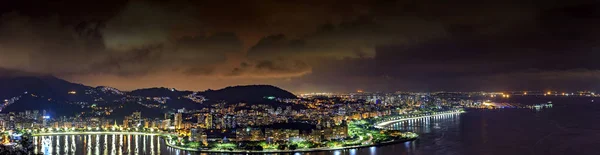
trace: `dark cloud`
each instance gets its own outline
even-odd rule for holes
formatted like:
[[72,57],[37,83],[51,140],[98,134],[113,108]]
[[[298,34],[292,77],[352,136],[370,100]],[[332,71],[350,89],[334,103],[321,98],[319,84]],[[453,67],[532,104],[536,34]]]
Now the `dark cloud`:
[[[105,40],[111,36],[104,33],[107,29],[102,22],[82,22],[75,25],[64,25],[59,22],[58,17],[42,17],[36,18],[24,16],[15,12],[2,15],[0,45],[1,52],[3,56],[0,60],[2,67],[50,74],[76,76],[82,74],[129,76],[144,76],[159,73],[176,73],[188,75],[206,75],[212,73],[215,64],[222,63],[226,60],[226,53],[240,52],[241,46],[240,41],[234,33],[218,33],[213,35],[175,38],[165,37],[162,42],[142,41],[117,48],[106,44]],[[119,39],[132,39],[134,34]],[[145,34],[139,34],[142,39]]]
[[58,22],[57,17],[32,18],[13,12],[13,13],[2,14],[0,26],[0,53],[2,56],[0,60],[2,67],[22,70],[34,72],[55,73],[68,72],[76,72],[85,70],[87,64],[103,56],[103,49],[97,47],[102,44],[97,42],[99,38],[92,36],[85,36],[81,35],[71,27],[62,25]]
[[120,76],[133,77],[146,75],[147,74],[158,67],[164,48],[163,46],[155,46],[151,47],[147,47],[139,49],[133,49],[126,53],[119,53],[109,56],[101,62],[92,64],[91,63],[90,68],[86,74],[112,74]]
[[[404,17],[396,17],[390,18],[384,17],[376,19],[375,17],[363,17],[349,21],[342,22],[338,24],[328,24],[324,25],[316,32],[305,36],[300,39],[292,39],[282,34],[269,36],[263,38],[254,46],[248,52],[248,59],[256,61],[282,60],[285,62],[301,62],[310,66],[310,68],[323,66],[323,62],[334,61],[342,61],[346,59],[367,59],[370,61],[376,57],[376,47],[380,45],[386,45],[390,44],[401,45],[410,44],[419,40],[427,40],[433,38],[444,36],[444,29],[440,25],[416,18]],[[396,22],[393,20],[404,20],[404,22]]]
[[[584,4],[534,9],[538,11],[523,15],[531,21],[520,23],[497,23],[503,25],[499,27],[492,26],[484,29],[480,26],[472,26],[473,23],[466,22],[461,24],[444,24],[448,33],[447,36],[409,44],[398,44],[378,45],[376,50],[375,57],[371,60],[360,59],[355,61],[348,60],[338,61],[338,65],[327,64],[328,67],[319,67],[313,71],[314,75],[309,75],[301,79],[295,80],[292,85],[329,85],[330,90],[350,90],[357,89],[386,90],[415,90],[420,91],[443,90],[463,90],[468,91],[491,90],[535,90],[550,89],[575,90],[592,89],[599,86],[598,71],[600,67],[594,60],[598,55],[598,30],[594,28],[600,26],[600,22],[598,17],[597,4]],[[339,87],[348,83],[353,83],[354,85]],[[307,90],[315,90],[311,86],[307,86]],[[335,78],[345,74],[344,78]]]
[[332,0],[281,1],[277,0],[236,1],[85,1],[63,0],[42,2],[26,0],[8,2],[0,6],[0,67],[30,72],[57,75],[84,82],[91,81],[95,84],[112,84],[116,80],[122,80],[121,87],[129,89],[148,84],[181,86],[192,89],[250,83],[278,84],[294,90],[320,90],[345,91],[357,89],[391,90],[451,90],[568,88],[597,86],[597,72],[600,67],[595,61],[600,40],[600,14],[598,2],[541,0],[526,1],[508,0],[463,0],[443,2],[430,0],[419,1],[355,0],[346,1]]
[[254,61],[251,63],[241,63],[239,67],[235,67],[226,75],[236,77],[259,78],[283,78],[296,77],[304,75],[312,72],[311,66],[307,64],[303,61],[290,59],[273,59],[267,60]]

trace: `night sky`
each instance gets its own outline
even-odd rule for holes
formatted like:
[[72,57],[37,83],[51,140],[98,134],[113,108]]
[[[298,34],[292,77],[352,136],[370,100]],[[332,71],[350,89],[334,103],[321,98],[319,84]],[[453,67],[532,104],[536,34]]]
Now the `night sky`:
[[360,89],[367,91],[479,91],[530,90],[598,90],[600,86],[600,3],[562,0],[456,0],[446,1],[424,0],[308,0],[294,1],[290,0],[190,1],[143,1],[139,0],[125,1],[103,0],[94,1],[66,0],[39,1],[35,0],[9,0],[0,4],[0,68],[7,71],[0,72],[6,76],[18,71],[51,75],[92,86],[105,85],[125,90],[161,86],[192,90],[216,89],[232,85],[271,84],[296,92],[348,92]]

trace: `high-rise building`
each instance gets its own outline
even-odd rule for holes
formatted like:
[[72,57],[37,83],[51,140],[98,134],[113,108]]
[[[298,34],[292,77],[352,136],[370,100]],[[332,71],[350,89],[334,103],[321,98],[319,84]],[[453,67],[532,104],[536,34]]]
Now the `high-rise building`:
[[123,126],[122,124],[123,128],[129,128],[129,123],[130,117],[126,116],[125,117],[123,121]]
[[213,128],[213,119],[212,114],[207,114],[207,116],[205,120],[205,124],[206,128],[211,129]]
[[203,125],[204,121],[204,117],[201,116],[203,115],[198,115],[197,121],[197,125],[195,125],[199,128],[205,125]]
[[166,119],[170,119],[170,113],[165,113],[164,116],[165,121]]
[[39,117],[39,110],[34,110],[33,113],[33,117],[36,121]]
[[174,121],[174,125],[176,129],[181,129],[182,127],[182,113],[175,113]]
[[139,112],[133,112],[132,116],[132,120],[135,124],[137,127],[137,125],[141,125],[142,121],[141,112],[137,111]]
[[150,121],[148,119],[144,119],[144,128],[149,128],[150,126]]
[[9,119],[10,121],[14,121],[15,117],[15,113],[13,112],[9,112]]
[[161,127],[165,130],[169,129],[171,120],[170,119],[166,119],[162,121]]
[[47,126],[47,119],[48,119],[46,110],[43,110],[42,119],[42,126],[45,127]]

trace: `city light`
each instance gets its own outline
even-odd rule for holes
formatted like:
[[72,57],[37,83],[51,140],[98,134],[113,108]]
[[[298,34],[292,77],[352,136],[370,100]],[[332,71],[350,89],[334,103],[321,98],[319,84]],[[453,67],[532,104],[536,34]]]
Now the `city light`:
[[[140,111],[133,112],[119,120],[105,117],[83,115],[75,117],[51,116],[45,111],[13,113],[26,119],[21,120],[34,122],[31,128],[25,128],[27,132],[40,136],[47,135],[55,135],[84,134],[92,135],[115,134],[158,135],[166,139],[168,148],[195,151],[200,146],[207,147],[210,151],[227,152],[243,151],[247,152],[258,151],[253,148],[240,148],[240,142],[264,142],[261,152],[278,151],[287,151],[290,147],[301,148],[305,151],[324,148],[314,148],[318,146],[333,150],[378,145],[385,141],[409,141],[417,138],[417,134],[406,131],[387,131],[392,123],[399,122],[413,123],[420,119],[436,119],[445,118],[463,113],[462,108],[484,108],[491,109],[516,107],[510,103],[492,102],[501,98],[510,98],[512,94],[519,94],[519,92],[476,92],[462,94],[434,93],[409,93],[403,94],[351,93],[347,94],[315,93],[303,95],[298,99],[288,99],[262,94],[261,98],[280,102],[282,106],[276,106],[265,104],[238,103],[232,104],[217,104],[204,110],[181,108],[165,114],[159,119],[145,118]],[[321,127],[302,135],[299,129],[276,129],[253,126],[267,126],[279,123],[285,123],[291,120]],[[151,106],[144,106],[148,108],[160,108],[168,102],[172,102],[172,97],[155,96],[153,97],[133,97],[132,101],[136,101],[141,105],[147,102],[161,105],[157,107]],[[95,103],[91,104],[80,104],[89,107],[96,114],[109,114],[123,106],[118,104],[117,108]],[[195,101],[199,94],[192,97],[182,97],[177,99],[188,100],[195,104],[203,104]],[[525,94],[547,95],[553,92],[521,92]],[[540,110],[552,105],[536,105],[528,108]],[[295,108],[295,104],[303,105],[308,108]],[[469,99],[459,98],[466,96],[479,99]],[[319,118],[308,121],[304,118]],[[44,118],[39,121],[33,118]],[[565,91],[562,95],[568,95]]]
[[198,0],[109,0],[88,2],[84,0],[4,0],[0,11],[0,150],[0,154],[97,155],[286,154],[371,155],[438,154],[600,154],[590,142],[600,142],[600,138],[596,137],[600,97],[594,91],[600,91],[600,67],[597,63],[600,53],[600,0],[564,1],[434,1],[370,0],[363,1],[325,0],[208,1]]

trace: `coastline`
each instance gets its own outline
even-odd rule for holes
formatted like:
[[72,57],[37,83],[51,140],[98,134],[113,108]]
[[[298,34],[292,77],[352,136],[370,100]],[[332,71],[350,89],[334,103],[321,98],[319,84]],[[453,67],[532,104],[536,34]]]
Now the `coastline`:
[[63,135],[88,135],[107,134],[115,134],[134,135],[142,135],[159,136],[172,135],[176,135],[174,134],[155,133],[133,132],[58,132],[56,133],[36,133],[31,135],[34,136],[44,136]]
[[32,134],[32,136],[43,136],[66,135],[92,135],[113,134],[136,135],[144,135],[157,136],[161,138],[165,142],[166,146],[177,149],[188,151],[197,152],[220,153],[284,153],[307,152],[312,152],[329,151],[351,149],[364,148],[368,147],[381,146],[406,142],[413,141],[419,138],[404,139],[385,142],[375,144],[354,146],[341,147],[331,148],[315,148],[307,149],[285,150],[268,150],[262,151],[240,150],[203,150],[188,148],[177,146],[170,144],[165,137],[172,134],[151,133],[135,132],[62,132],[60,133],[42,133]]
[[62,132],[60,133],[42,133],[32,134],[32,136],[42,136],[65,135],[86,135],[109,134],[113,134],[136,135],[142,135],[159,136],[165,143],[169,147],[182,150],[196,152],[222,153],[284,153],[307,152],[332,151],[337,150],[352,149],[369,147],[378,146],[383,146],[391,144],[395,144],[405,142],[413,141],[419,138],[414,138],[391,141],[368,145],[353,146],[332,148],[317,148],[307,149],[285,150],[269,150],[261,151],[239,150],[231,150],[233,151],[225,150],[202,150],[182,147],[169,144],[165,137],[172,134],[151,133],[135,132]]
[[[362,145],[330,148],[330,147],[311,148],[307,149],[283,150],[264,150],[260,151],[256,150],[205,150],[197,148],[190,148],[178,146],[170,143],[166,137],[176,134],[160,133],[131,132],[122,132],[100,131],[90,132],[70,132],[48,133],[41,133],[31,134],[34,136],[40,136],[63,135],[86,135],[109,134],[114,134],[137,135],[144,135],[157,136],[164,140],[166,146],[177,149],[182,150],[194,152],[221,153],[285,153],[308,152],[316,152],[327,151],[342,150],[363,148],[370,147],[374,147],[383,146],[400,143],[413,141],[418,139],[418,137],[403,139],[389,141],[366,145]],[[373,127],[381,129],[390,124],[396,122],[407,120],[418,119],[422,118],[440,116],[438,115],[457,114],[466,112],[462,110],[460,111],[448,112],[444,113],[418,117],[404,118],[376,123]]]
[[339,150],[354,149],[370,147],[385,146],[387,145],[400,143],[412,141],[419,139],[417,138],[411,138],[409,139],[398,140],[392,141],[384,142],[376,144],[365,145],[353,146],[344,147],[330,148],[317,148],[307,149],[285,150],[268,150],[262,151],[240,150],[201,150],[181,147],[172,145],[165,141],[166,145],[173,148],[188,151],[196,152],[217,153],[286,153],[307,152],[311,152],[332,151]]
[[[413,141],[418,139],[418,137],[413,138],[383,142],[375,144],[366,145],[352,146],[345,147],[327,148],[322,147],[322,148],[301,149],[291,150],[266,150],[262,151],[246,150],[202,150],[177,146],[170,144],[165,140],[166,145],[173,148],[183,150],[195,152],[219,153],[286,153],[305,152],[309,152],[330,151],[339,150],[354,149],[361,148],[378,146],[382,146],[399,143]],[[459,114],[467,112],[463,110],[458,111],[446,112],[438,114],[424,116],[407,118],[403,118],[389,121],[375,123],[374,127],[379,129],[383,129],[389,124],[401,121],[417,119],[452,114]]]

